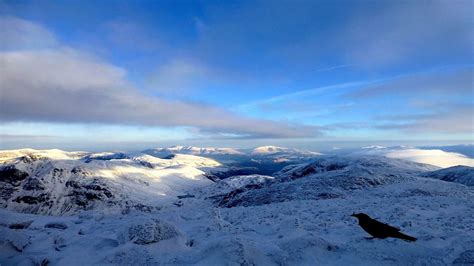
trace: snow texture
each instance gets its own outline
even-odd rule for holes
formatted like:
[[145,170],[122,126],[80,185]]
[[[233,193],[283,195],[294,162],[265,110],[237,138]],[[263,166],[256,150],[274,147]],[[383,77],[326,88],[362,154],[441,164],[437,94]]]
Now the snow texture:
[[[1,152],[0,188],[2,209],[0,209],[0,265],[474,265],[474,189],[467,181],[472,180],[473,169],[469,167],[456,167],[444,169],[431,165],[390,158],[378,154],[314,155],[294,165],[288,165],[272,175],[239,175],[211,181],[207,176],[213,171],[229,170],[226,165],[213,159],[189,154],[173,154],[167,158],[157,157],[143,153],[103,153],[21,150]],[[412,243],[396,239],[366,240],[367,235],[350,214],[363,211],[378,220],[400,228],[408,234],[419,239]]]

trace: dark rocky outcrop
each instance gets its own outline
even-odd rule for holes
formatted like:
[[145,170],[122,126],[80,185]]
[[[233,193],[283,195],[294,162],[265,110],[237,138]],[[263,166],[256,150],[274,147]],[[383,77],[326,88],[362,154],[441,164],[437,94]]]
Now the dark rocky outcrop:
[[68,226],[66,224],[57,222],[52,222],[47,224],[43,227],[48,228],[60,229],[63,230],[68,228]]
[[32,221],[27,221],[23,222],[13,223],[8,226],[11,229],[26,229],[34,222]]
[[0,182],[2,182],[9,183],[13,185],[19,185],[19,183],[28,177],[28,173],[25,172],[18,169],[13,165],[9,165],[11,166],[7,166],[0,168]]
[[36,178],[28,178],[23,186],[23,189],[26,190],[44,190],[45,188],[45,187],[41,180],[40,180]]
[[173,226],[169,224],[159,220],[155,219],[148,219],[150,220],[141,221],[134,224],[128,227],[121,237],[123,241],[131,241],[136,244],[141,245],[145,245],[173,238],[179,236],[180,234],[177,229]]
[[48,195],[44,193],[37,196],[28,196],[30,195],[24,196],[20,196],[14,199],[14,201],[18,203],[35,204],[46,202],[48,199]]

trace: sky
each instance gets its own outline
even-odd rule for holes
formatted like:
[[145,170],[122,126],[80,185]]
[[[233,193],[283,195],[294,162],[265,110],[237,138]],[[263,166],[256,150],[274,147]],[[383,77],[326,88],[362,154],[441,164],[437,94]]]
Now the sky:
[[325,143],[414,143],[422,145],[441,143],[474,143],[473,30],[473,2],[460,0],[448,1],[289,1],[283,0],[267,1],[73,1],[17,1],[0,1],[0,149],[8,148],[119,149],[177,145],[248,147],[273,144],[294,147],[317,147]]

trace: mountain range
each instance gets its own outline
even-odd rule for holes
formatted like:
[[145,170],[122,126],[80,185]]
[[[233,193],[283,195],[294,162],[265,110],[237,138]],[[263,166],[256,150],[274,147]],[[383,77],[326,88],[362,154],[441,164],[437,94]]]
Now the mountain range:
[[[69,152],[58,150],[37,150],[29,149],[0,151],[0,263],[7,265],[29,264],[84,265],[176,264],[181,265],[339,265],[343,264],[408,265],[469,265],[473,263],[474,247],[474,169],[470,165],[443,167],[417,162],[419,158],[411,156],[393,157],[393,152],[413,154],[416,148],[402,148],[368,147],[356,150],[320,153],[270,146],[247,149],[203,148],[175,146],[170,148],[149,149],[141,152]],[[415,244],[397,240],[366,240],[364,233],[349,215],[355,212],[364,212],[382,221],[399,227],[419,239]],[[447,152],[444,156],[470,162],[468,157]],[[433,156],[440,155],[436,149]]]

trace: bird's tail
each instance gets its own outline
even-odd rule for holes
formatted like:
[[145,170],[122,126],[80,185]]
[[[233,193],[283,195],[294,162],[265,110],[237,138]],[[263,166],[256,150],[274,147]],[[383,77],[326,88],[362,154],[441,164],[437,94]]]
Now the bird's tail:
[[417,240],[417,238],[404,234],[400,232],[395,233],[392,237],[402,239],[408,241],[413,241],[413,242]]

